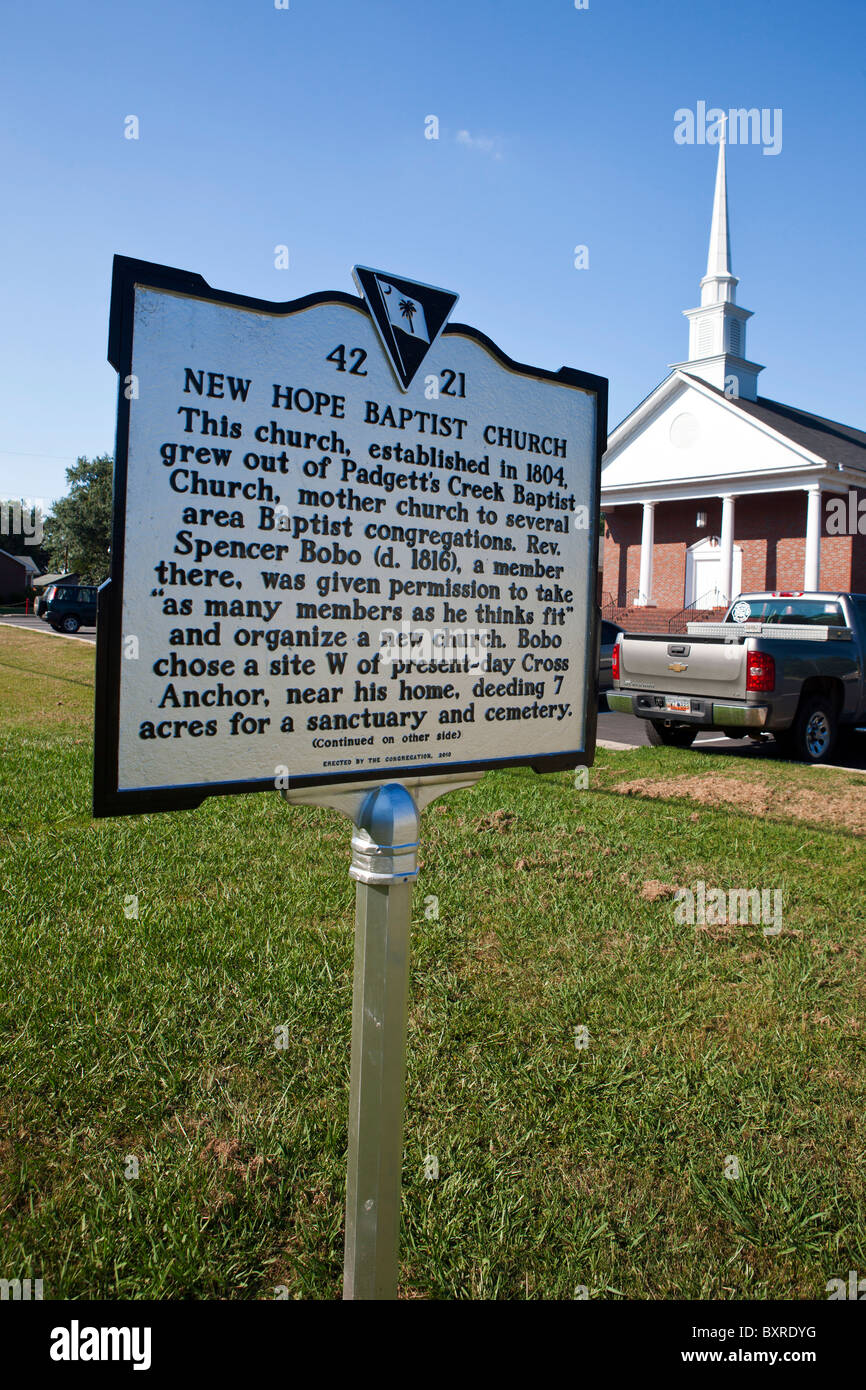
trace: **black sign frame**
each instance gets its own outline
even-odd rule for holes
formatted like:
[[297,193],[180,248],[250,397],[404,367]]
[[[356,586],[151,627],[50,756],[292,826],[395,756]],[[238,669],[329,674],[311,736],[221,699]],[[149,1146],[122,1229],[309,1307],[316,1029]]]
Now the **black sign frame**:
[[[363,299],[341,291],[325,291],[284,302],[273,302],[215,289],[196,273],[118,255],[114,256],[107,359],[119,375],[110,577],[99,587],[95,682],[93,806],[94,818],[194,809],[210,797],[263,792],[275,788],[274,777],[149,789],[119,789],[120,676],[123,657],[122,608],[130,403],[124,386],[131,374],[135,287],[152,288],[212,302],[286,317],[318,304],[341,303],[371,316]],[[401,766],[389,777],[383,769],[286,777],[287,789],[298,790],[349,782],[377,783],[525,765],[542,774],[593,765],[597,730],[597,680],[587,682],[584,716],[584,749],[555,754],[519,755],[476,761]],[[575,387],[595,396],[594,482],[590,501],[589,554],[597,557],[599,540],[601,462],[607,435],[608,379],[564,366],[555,372],[514,361],[478,329],[461,323],[447,323],[441,337],[458,334],[481,344],[507,371]],[[599,671],[600,613],[594,593],[587,606],[587,647],[591,673]]]

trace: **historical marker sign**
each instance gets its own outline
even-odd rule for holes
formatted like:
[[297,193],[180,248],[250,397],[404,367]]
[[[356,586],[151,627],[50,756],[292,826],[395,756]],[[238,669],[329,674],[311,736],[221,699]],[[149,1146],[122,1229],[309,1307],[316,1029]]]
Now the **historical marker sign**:
[[109,356],[120,376],[111,579],[100,592],[94,809],[97,816],[192,807],[208,795],[462,772],[524,762],[543,772],[591,762],[594,753],[597,622],[595,598],[600,456],[606,436],[606,380],[566,368],[554,374],[512,362],[476,329],[447,321],[458,296],[386,271],[355,268],[362,298],[331,291],[279,305],[214,290],[195,274],[118,257],[114,269]]

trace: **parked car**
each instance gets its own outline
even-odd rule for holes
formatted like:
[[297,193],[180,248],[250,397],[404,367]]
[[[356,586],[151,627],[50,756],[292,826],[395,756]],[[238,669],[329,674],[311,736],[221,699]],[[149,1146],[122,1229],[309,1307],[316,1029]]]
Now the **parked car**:
[[688,623],[686,634],[660,633],[622,634],[613,657],[614,692],[608,696],[609,709],[646,719],[650,743],[689,747],[700,729],[720,729],[727,737],[759,739],[770,732],[785,754],[813,764],[829,759],[840,733],[866,722],[866,595],[828,592],[798,593],[763,592],[739,595],[721,623]]
[[624,630],[619,625],[607,620],[602,620],[601,627],[601,639],[598,689],[602,691],[611,689],[613,684],[612,669],[613,651],[617,641],[618,634]]
[[37,607],[37,614],[55,630],[70,634],[77,632],[81,626],[95,626],[97,614],[97,586],[65,585],[52,585]]
[[34,584],[34,592],[36,596],[35,609],[36,616],[43,617],[47,603],[47,596],[52,588],[79,586],[81,577],[74,571],[64,573],[57,573],[41,576]]

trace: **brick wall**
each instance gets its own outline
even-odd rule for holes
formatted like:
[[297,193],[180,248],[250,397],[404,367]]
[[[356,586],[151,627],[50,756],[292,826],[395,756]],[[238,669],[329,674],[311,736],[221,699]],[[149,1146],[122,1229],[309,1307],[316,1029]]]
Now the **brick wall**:
[[[822,526],[821,569],[822,587],[866,593],[866,506],[863,507],[864,516],[859,520],[864,534],[846,535],[826,535],[827,500],[837,494],[823,494],[822,499]],[[857,510],[866,500],[866,488],[855,490]],[[849,510],[847,491],[839,494],[843,501],[847,520]]]
[[610,594],[617,605],[625,606],[627,590],[637,587],[639,579],[639,553],[641,529],[641,507],[625,507],[606,514],[607,523],[604,536],[602,589],[604,594]]
[[[710,499],[706,502],[685,501],[657,505],[655,511],[655,550],[653,584],[653,597],[658,606],[679,609],[685,605],[686,552],[689,546],[707,535],[718,534],[721,523],[721,499]],[[707,527],[698,528],[695,523],[698,510],[707,511]]]
[[[742,549],[742,590],[799,589],[803,587],[807,499],[805,491],[738,498],[735,504],[734,542]],[[676,611],[685,604],[686,549],[704,536],[721,534],[721,498],[656,504],[653,597],[657,607]],[[642,508],[636,505],[617,508],[606,513],[602,591],[622,607],[633,602],[639,585]],[[826,535],[827,494],[822,495],[821,589],[866,591],[866,536]],[[707,526],[699,529],[694,523],[699,509],[707,513]],[[857,495],[866,498],[866,488]]]

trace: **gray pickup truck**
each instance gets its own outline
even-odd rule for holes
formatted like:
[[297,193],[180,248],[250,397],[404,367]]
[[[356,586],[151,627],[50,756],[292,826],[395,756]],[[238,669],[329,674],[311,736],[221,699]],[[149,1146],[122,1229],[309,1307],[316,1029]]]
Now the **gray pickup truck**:
[[620,634],[613,656],[613,692],[608,695],[608,708],[647,719],[649,742],[688,748],[700,729],[718,728],[731,738],[749,737],[762,741],[769,732],[787,755],[815,764],[831,757],[840,732],[866,723],[866,595],[843,593],[764,593],[739,595],[720,623],[688,623],[686,635],[667,633]]

